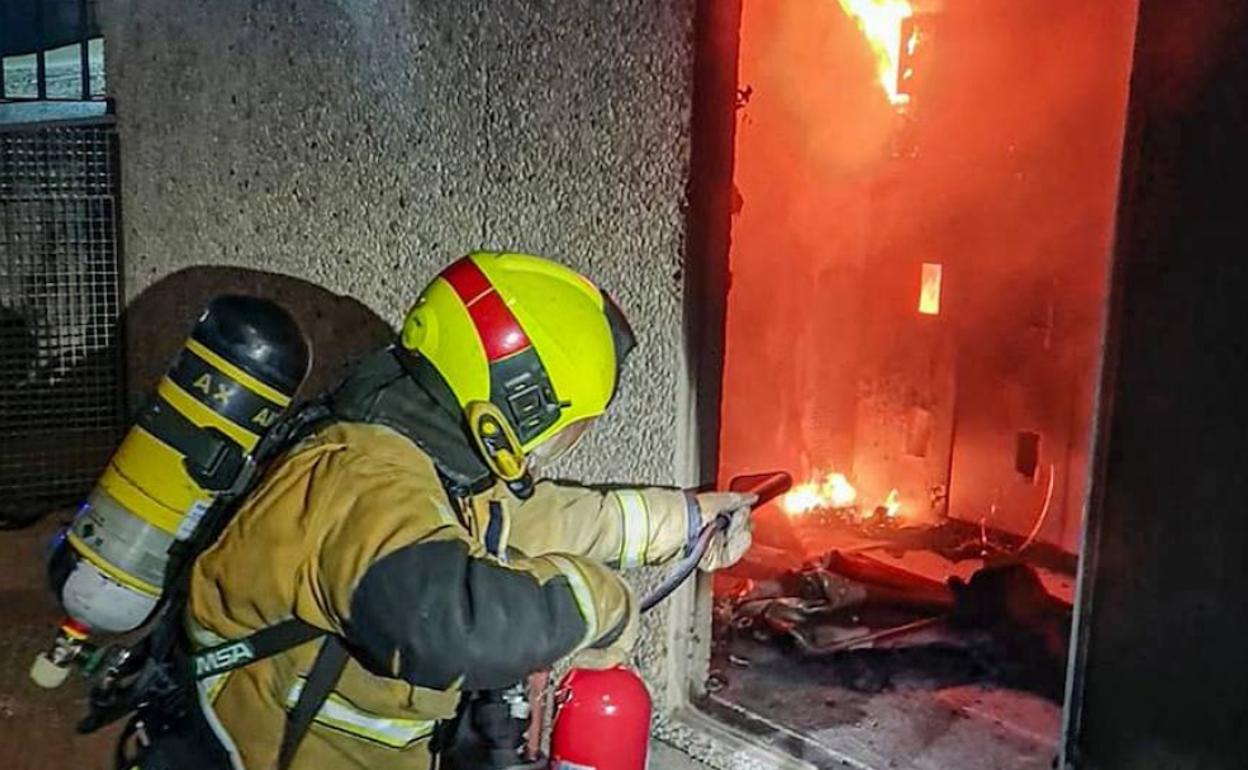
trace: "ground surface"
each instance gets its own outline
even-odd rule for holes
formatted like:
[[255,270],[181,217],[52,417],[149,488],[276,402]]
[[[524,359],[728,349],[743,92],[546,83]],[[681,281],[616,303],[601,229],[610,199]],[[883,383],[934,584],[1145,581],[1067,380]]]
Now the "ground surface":
[[57,691],[43,691],[30,682],[27,674],[33,657],[53,639],[59,617],[57,608],[43,581],[43,549],[58,525],[54,517],[21,531],[0,531],[0,765],[7,770],[110,770],[113,746],[112,733],[83,737],[74,733],[74,724],[85,712],[85,689],[80,681],[72,680]]
[[838,659],[835,664],[807,661],[799,666],[796,658],[772,645],[742,639],[731,645],[737,665],[721,664],[724,685],[706,706],[713,714],[758,737],[763,742],[810,761],[818,767],[845,767],[830,757],[849,757],[852,767],[889,770],[1048,770],[1060,728],[1060,706],[1039,696],[986,683],[974,662],[961,657],[957,651],[937,644],[909,653],[892,650],[864,650],[852,654],[869,660]]
[[699,763],[676,749],[655,741],[652,746],[649,764],[649,770],[708,770],[708,766]]

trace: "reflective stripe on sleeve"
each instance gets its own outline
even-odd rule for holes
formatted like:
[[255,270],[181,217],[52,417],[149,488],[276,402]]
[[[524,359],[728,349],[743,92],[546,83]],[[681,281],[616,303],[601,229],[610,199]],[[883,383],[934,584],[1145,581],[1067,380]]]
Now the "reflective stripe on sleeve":
[[647,503],[643,494],[635,490],[619,490],[612,493],[615,497],[621,512],[622,524],[621,547],[618,560],[621,568],[632,568],[646,564],[650,535],[650,517]]

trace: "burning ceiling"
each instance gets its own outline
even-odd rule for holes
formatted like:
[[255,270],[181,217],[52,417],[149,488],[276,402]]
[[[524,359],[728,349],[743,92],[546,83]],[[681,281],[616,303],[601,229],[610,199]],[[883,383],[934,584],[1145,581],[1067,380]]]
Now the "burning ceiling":
[[911,96],[900,89],[905,73],[900,69],[904,49],[912,54],[918,42],[918,31],[902,22],[914,15],[913,5],[905,0],[839,0],[840,6],[855,22],[867,40],[875,61],[878,80],[890,103],[899,107],[909,102]]

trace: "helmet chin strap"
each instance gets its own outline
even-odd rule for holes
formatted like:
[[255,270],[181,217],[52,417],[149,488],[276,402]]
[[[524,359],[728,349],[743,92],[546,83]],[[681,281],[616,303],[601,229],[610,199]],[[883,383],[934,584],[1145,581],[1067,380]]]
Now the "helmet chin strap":
[[470,434],[491,472],[506,483],[511,492],[521,499],[525,499],[532,495],[534,484],[527,457],[515,432],[497,405],[489,401],[479,400],[470,402],[464,407]]

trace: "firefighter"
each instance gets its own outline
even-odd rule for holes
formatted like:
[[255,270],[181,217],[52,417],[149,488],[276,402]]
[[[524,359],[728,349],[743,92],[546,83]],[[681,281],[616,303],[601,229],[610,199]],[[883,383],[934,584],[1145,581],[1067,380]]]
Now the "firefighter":
[[[576,666],[605,667],[625,660],[636,636],[638,600],[615,570],[664,563],[686,552],[702,523],[729,512],[735,524],[712,545],[700,567],[716,570],[738,559],[749,545],[748,496],[726,492],[694,493],[661,488],[596,488],[536,478],[534,468],[552,462],[576,444],[613,399],[634,336],[614,302],[586,278],[549,260],[522,254],[481,252],[456,260],[426,287],[405,319],[399,342],[358,362],[328,398],[331,417],[278,460],[216,542],[194,565],[186,621],[191,650],[213,648],[293,620],[326,634],[278,654],[197,682],[197,726],[215,745],[196,753],[198,762],[251,769],[430,768],[438,725],[454,717],[464,693],[507,688],[571,655]],[[310,725],[294,729],[297,713]],[[328,692],[308,699],[312,687]]]

